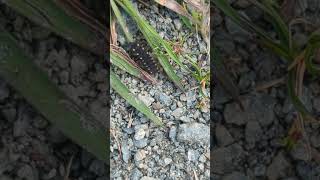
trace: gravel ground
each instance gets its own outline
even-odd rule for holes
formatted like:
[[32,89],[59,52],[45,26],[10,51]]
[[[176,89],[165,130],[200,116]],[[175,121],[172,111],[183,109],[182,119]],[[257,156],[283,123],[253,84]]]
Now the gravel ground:
[[[183,78],[183,83],[187,91],[182,92],[176,88],[163,72],[159,72],[156,77],[159,82],[157,85],[151,85],[129,75],[117,69],[114,69],[121,79],[129,88],[134,93],[150,107],[157,115],[163,119],[165,126],[161,128],[157,127],[141,114],[131,107],[121,98],[117,94],[111,93],[112,102],[111,107],[111,132],[113,133],[111,145],[111,179],[130,179],[134,180],[142,179],[146,180],[157,179],[209,179],[210,173],[210,155],[210,132],[209,124],[210,120],[209,107],[209,102],[202,108],[196,108],[200,100],[198,89],[191,90],[197,86],[197,82],[188,75],[176,67],[178,75]],[[193,57],[199,60],[204,68],[209,69],[209,59],[200,60],[205,56],[207,47],[203,40],[184,26],[176,14],[153,3],[149,3],[148,7],[141,4],[137,6],[140,12],[150,23],[164,39],[177,41],[179,38],[190,34],[183,45],[182,44],[184,53],[193,53]],[[119,36],[119,41],[122,45],[126,45],[123,36]],[[136,32],[136,27],[130,26],[131,32]],[[142,38],[136,33],[135,38],[137,39]],[[129,18],[129,24],[133,24]]]
[[[55,127],[51,124],[25,101],[19,94],[6,84],[2,78],[0,81],[0,180],[61,180],[67,173],[70,169],[69,179],[76,179],[81,180],[94,179],[105,180],[109,179],[108,173],[109,169],[103,163],[69,140]],[[107,95],[109,88],[106,82],[107,73],[106,69],[99,59],[74,45],[54,35],[45,29],[35,25],[23,17],[17,14],[5,5],[0,3],[0,25],[10,32],[17,38],[20,45],[32,60],[42,69],[47,73],[52,81],[78,104],[89,109],[96,118],[106,125],[108,120]],[[67,165],[73,155],[73,159],[69,170]]]
[[[287,64],[267,50],[261,48],[251,36],[236,25],[217,10],[214,11],[214,28],[215,44],[220,47],[222,54],[226,60],[226,65],[241,92],[241,98],[246,110],[242,112],[238,105],[225,93],[219,85],[214,92],[215,109],[213,110],[214,138],[211,167],[213,171],[212,179],[233,180],[246,180],[253,179],[262,180],[266,179],[275,180],[279,179],[288,180],[315,180],[320,178],[320,161],[319,156],[320,145],[319,122],[306,122],[305,130],[311,146],[311,151],[306,148],[306,141],[301,140],[291,149],[286,149],[282,143],[288,132],[296,115],[295,111],[288,98],[286,87],[283,85],[259,92],[254,90],[256,85],[283,77],[286,71]],[[320,112],[319,106],[320,92],[319,79],[311,80],[308,76],[304,84],[304,94],[302,99],[308,109],[319,118]],[[320,5],[318,0],[302,0],[295,10],[298,15],[302,15],[314,25],[319,28],[319,19]],[[245,0],[229,0],[239,11],[246,14],[257,24],[264,26],[267,30],[271,28],[266,24],[260,11]],[[295,27],[293,37],[297,39],[299,43],[304,43],[307,37],[303,28]],[[311,160],[308,158],[311,153]]]

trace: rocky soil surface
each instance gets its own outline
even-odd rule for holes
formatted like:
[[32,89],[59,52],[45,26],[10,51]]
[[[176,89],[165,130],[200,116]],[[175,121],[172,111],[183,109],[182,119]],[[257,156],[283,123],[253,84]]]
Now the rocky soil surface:
[[[212,121],[214,127],[212,149],[212,158],[211,167],[213,171],[212,179],[233,180],[247,180],[252,179],[263,180],[268,179],[275,180],[279,179],[288,180],[315,180],[320,178],[320,145],[319,122],[306,122],[305,129],[307,136],[307,140],[301,140],[291,149],[286,148],[283,142],[296,116],[296,112],[288,98],[286,86],[282,85],[261,91],[256,91],[255,86],[283,77],[286,72],[287,63],[269,51],[260,47],[252,36],[237,26],[228,18],[216,9],[214,13],[214,30],[215,42],[224,57],[226,66],[241,92],[240,98],[246,110],[242,112],[238,105],[224,91],[219,84],[214,91],[214,106]],[[304,86],[303,101],[307,108],[318,118],[320,114],[319,104],[320,94],[319,78],[312,80],[307,77]],[[320,8],[319,1],[313,0],[305,0],[298,3],[295,10],[298,16],[304,17],[319,29],[319,16]],[[229,0],[239,12],[244,13],[256,23],[270,29],[266,24],[262,12],[245,0]],[[306,43],[307,33],[301,28],[295,27],[293,37],[300,43]],[[311,148],[307,147],[308,141]]]
[[[209,101],[201,108],[197,107],[200,101],[199,89],[194,88],[198,86],[196,81],[188,74],[176,67],[178,75],[183,78],[183,83],[187,91],[185,92],[180,91],[167,77],[163,72],[159,72],[156,77],[159,82],[157,85],[146,83],[123,72],[117,69],[114,69],[121,79],[129,88],[134,93],[152,109],[157,115],[163,119],[165,127],[158,128],[144,116],[131,107],[121,98],[117,94],[111,93],[112,98],[111,111],[111,130],[112,134],[111,151],[111,179],[118,179],[147,180],[156,179],[209,179],[210,173],[210,144],[210,123]],[[209,61],[206,55],[207,47],[201,36],[189,30],[175,13],[154,3],[149,3],[148,7],[141,4],[136,6],[145,18],[157,31],[164,39],[175,42],[187,37],[185,41],[182,45],[183,53],[190,53],[191,57],[197,59],[204,69],[209,69]],[[131,19],[127,17],[131,32],[136,32],[137,29]],[[120,45],[125,46],[125,41],[123,36],[119,36]],[[141,38],[137,33],[135,39]]]
[[[108,173],[109,169],[103,163],[69,140],[55,127],[51,124],[33,108],[1,78],[0,80],[0,180],[60,180],[68,175],[70,179],[86,180],[91,179],[105,180],[109,179]],[[89,109],[94,116],[100,121],[105,124],[108,119],[107,97],[107,93],[109,89],[106,79],[108,73],[103,63],[96,57],[82,49],[56,36],[52,33],[32,23],[25,18],[17,14],[5,5],[0,3],[0,25],[17,38],[20,45],[28,56],[42,69],[47,73],[52,81],[78,104]]]

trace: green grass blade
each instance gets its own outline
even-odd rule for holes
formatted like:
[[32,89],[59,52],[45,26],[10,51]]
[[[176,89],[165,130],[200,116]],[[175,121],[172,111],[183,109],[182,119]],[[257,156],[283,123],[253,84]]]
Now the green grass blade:
[[110,0],[111,6],[114,13],[116,17],[118,22],[119,22],[120,26],[122,29],[126,37],[129,42],[133,42],[133,38],[130,32],[129,32],[124,19],[122,16],[120,11],[114,1],[115,0]]
[[289,32],[288,25],[286,24],[281,16],[274,7],[273,3],[271,1],[267,0],[262,0],[262,3],[261,3],[256,0],[250,0],[250,1],[263,11],[267,13],[270,17],[270,23],[272,23],[274,28],[278,35],[281,42],[282,46],[287,47],[289,47]]
[[139,99],[133,94],[129,91],[129,90],[120,80],[114,72],[110,70],[110,79],[111,87],[123,98],[131,105],[134,107],[149,118],[149,119],[157,125],[162,126],[163,126],[163,123],[160,117],[158,117]]
[[288,51],[288,47],[277,43],[276,41],[269,37],[268,33],[259,27],[255,25],[246,18],[241,15],[229,5],[228,1],[224,0],[213,0],[213,3],[222,11],[232,20],[241,27],[247,31],[255,33],[260,37],[260,42],[262,43],[271,50],[278,54],[286,59],[293,59]]
[[27,0],[29,1],[21,0],[6,0],[4,3],[15,10],[28,18],[34,22],[48,29],[70,41],[74,43],[99,55],[103,55],[104,51],[104,43],[106,41],[93,30],[88,26],[82,23],[77,19],[69,15],[62,9],[52,0]]
[[319,64],[316,64],[313,62],[315,54],[320,47],[320,28],[319,30],[312,33],[309,39],[306,50],[305,59],[306,67],[308,71],[314,75],[319,75],[320,73],[320,68]]
[[312,118],[312,115],[307,109],[298,96],[296,95],[295,90],[295,72],[296,71],[292,70],[289,72],[289,76],[287,80],[287,84],[288,94],[293,104],[297,111],[301,113],[301,115],[305,118]]
[[34,64],[30,58],[26,56],[22,49],[19,49],[18,42],[7,32],[0,29],[0,76],[17,91],[40,113],[47,119],[56,126],[68,137],[106,163],[109,164],[109,138],[105,127],[98,122],[84,108],[79,106],[69,98],[49,79],[47,74]]
[[157,57],[161,65],[168,76],[174,83],[177,87],[184,91],[184,89],[181,83],[181,78],[174,72],[174,68],[172,66],[169,62],[169,58],[170,58],[176,63],[183,68],[186,69],[186,68],[182,63],[180,60],[173,51],[172,47],[164,40],[163,40],[153,27],[146,22],[133,6],[131,2],[128,0],[117,0],[116,2],[130,15],[137,24],[140,30],[153,50],[154,53]]

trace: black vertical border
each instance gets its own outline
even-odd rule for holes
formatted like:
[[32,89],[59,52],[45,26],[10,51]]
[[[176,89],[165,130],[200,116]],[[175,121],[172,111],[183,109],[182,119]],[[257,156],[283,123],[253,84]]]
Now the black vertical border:
[[106,37],[104,45],[105,46],[104,48],[105,52],[104,57],[105,66],[107,70],[107,81],[106,79],[108,89],[110,89],[107,92],[107,106],[108,110],[107,117],[107,127],[108,127],[106,131],[107,135],[107,147],[106,152],[108,155],[108,161],[107,159],[108,164],[106,165],[107,167],[107,175],[110,180],[110,166],[111,168],[110,161],[110,122],[110,112],[111,106],[110,87],[111,89],[110,82],[110,40],[111,36],[110,32],[110,1],[104,0],[100,0],[105,2],[105,17]]
[[210,32],[209,30],[210,36],[210,81],[210,180],[213,180],[213,173],[212,162],[213,158],[212,153],[213,152],[212,150],[214,146],[214,120],[215,122],[214,113],[214,93],[215,83],[217,82],[214,75],[215,71],[215,67],[214,48],[214,32],[213,28],[214,28],[213,24],[214,18],[213,14],[214,10],[214,0],[210,0]]

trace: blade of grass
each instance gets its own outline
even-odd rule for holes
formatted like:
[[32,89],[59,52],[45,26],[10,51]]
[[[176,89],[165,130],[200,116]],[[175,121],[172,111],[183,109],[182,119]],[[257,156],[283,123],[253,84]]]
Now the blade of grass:
[[[173,68],[171,64],[169,62],[169,57],[175,62],[183,68],[186,69],[186,68],[182,63],[180,60],[173,51],[172,47],[171,47],[167,41],[163,40],[153,27],[146,22],[139,13],[133,6],[131,2],[128,0],[117,0],[116,2],[133,18],[137,24],[140,30],[153,50],[154,53],[157,57],[161,65],[168,76],[175,84],[178,88],[184,91],[184,89],[181,83],[181,78],[175,73]],[[167,54],[163,53],[162,48],[164,48],[164,49]]]
[[140,68],[126,53],[123,49],[117,46],[113,45],[111,45],[111,49],[110,58],[112,64],[127,72],[132,75],[141,79],[146,80],[154,84],[158,83],[157,82],[150,74]]
[[80,107],[58,89],[55,84],[50,81],[46,73],[45,73],[34,64],[30,58],[25,55],[23,51],[18,47],[18,42],[7,32],[0,29],[0,76],[24,97],[28,103],[29,103],[46,118],[55,125],[68,137],[103,161],[108,164],[109,154],[109,148],[108,144],[109,138],[105,127],[102,125],[88,113],[86,109]]
[[296,94],[295,89],[296,89],[295,80],[296,79],[295,75],[295,71],[294,70],[290,70],[292,71],[289,71],[288,79],[287,80],[287,84],[288,94],[290,98],[291,99],[294,106],[301,114],[304,118],[313,119],[314,119],[311,114],[307,109],[300,99]]
[[164,6],[180,15],[181,15],[188,18],[191,22],[196,23],[193,18],[184,7],[177,2],[178,1],[172,0],[153,0],[157,3],[163,6]]
[[227,1],[223,0],[213,0],[213,3],[238,25],[247,31],[252,32],[257,34],[260,39],[260,43],[261,43],[270,49],[274,52],[283,57],[286,59],[293,59],[288,51],[288,49],[286,46],[276,43],[273,39],[269,37],[268,33],[259,27],[255,25],[251,22],[245,17],[241,15],[229,5]]
[[94,53],[100,55],[104,55],[104,44],[105,42],[104,37],[100,37],[100,33],[96,33],[93,29],[82,23],[77,19],[70,16],[62,9],[52,0],[30,0],[26,1],[18,0],[7,0],[3,2],[18,12],[30,19],[34,22],[52,31],[70,41],[84,48],[89,50]]
[[110,0],[111,6],[114,13],[126,37],[129,42],[133,42],[133,38],[130,32],[129,32],[124,19],[122,16],[120,11],[114,1],[115,0]]
[[312,73],[313,75],[320,74],[320,68],[319,64],[316,64],[313,62],[315,59],[317,51],[318,50],[320,49],[320,29],[311,34],[311,35],[308,42],[306,50],[305,59],[306,66],[308,70],[308,72]]
[[129,90],[120,80],[114,72],[110,70],[110,79],[111,87],[122,97],[131,105],[141,112],[152,121],[157,125],[162,126],[163,126],[163,124],[162,120],[153,113],[144,103],[133,94],[129,91]]

